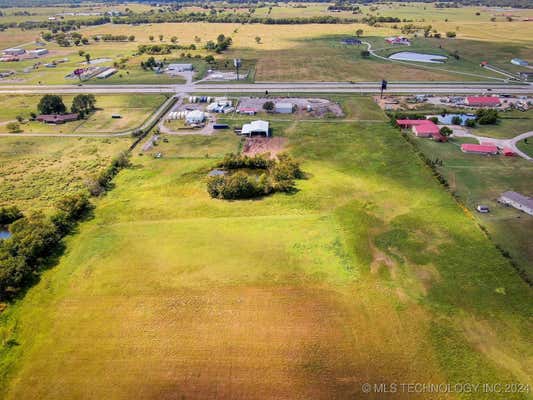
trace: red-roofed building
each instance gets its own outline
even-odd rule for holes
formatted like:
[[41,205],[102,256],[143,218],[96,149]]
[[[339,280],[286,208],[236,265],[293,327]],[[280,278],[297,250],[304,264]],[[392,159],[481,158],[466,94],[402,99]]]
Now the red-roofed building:
[[62,124],[64,123],[73,121],[78,120],[79,116],[76,112],[71,114],[57,115],[58,114],[46,115],[41,115],[37,116],[36,120],[40,122],[48,123],[53,124]]
[[462,144],[461,146],[461,150],[465,153],[483,154],[488,155],[490,154],[494,155],[498,153],[498,149],[496,146],[492,145],[469,144],[468,144]]
[[427,121],[427,123],[423,124],[419,124],[412,127],[412,129],[415,135],[419,137],[432,137],[435,135],[440,135],[440,132],[438,126],[431,121]]
[[411,128],[414,134],[419,137],[431,137],[437,141],[445,141],[448,139],[440,134],[440,129],[433,121],[424,119],[418,120],[402,119],[404,120],[396,120],[397,124],[402,128]]
[[239,108],[237,111],[238,113],[243,114],[250,115],[254,115],[257,113],[257,109],[253,108]]
[[500,105],[500,100],[498,97],[484,96],[467,96],[464,103],[470,106],[487,107],[494,107]]
[[407,128],[412,127],[416,125],[425,124],[433,121],[429,121],[425,119],[417,119],[419,120],[413,119],[400,119],[396,120],[397,124],[402,128]]

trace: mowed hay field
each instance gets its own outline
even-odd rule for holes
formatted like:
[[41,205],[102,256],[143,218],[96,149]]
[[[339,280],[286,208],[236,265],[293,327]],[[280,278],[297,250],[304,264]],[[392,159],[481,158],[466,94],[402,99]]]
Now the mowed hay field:
[[[63,134],[118,133],[139,127],[157,108],[163,104],[166,99],[165,95],[95,95],[97,110],[85,119],[57,125],[53,124],[45,124],[40,122],[27,120],[32,112],[38,114],[37,106],[42,96],[38,95],[6,95],[0,96],[0,133],[8,133],[7,124],[16,121],[16,116],[21,116],[26,120],[20,126],[23,133],[59,133]],[[61,96],[68,111],[71,107],[73,95]],[[112,118],[112,114],[119,114],[123,118]]]
[[69,193],[73,193],[86,187],[85,181],[108,166],[112,158],[128,148],[133,139],[127,138],[114,138],[110,139],[94,138],[42,137],[1,137],[0,142],[0,206],[18,205],[24,211],[48,209],[60,198]]
[[[40,283],[0,316],[7,342],[17,344],[1,348],[2,394],[5,399],[103,398],[108,399],[202,399],[209,398],[344,399],[363,398],[362,383],[427,382],[530,383],[531,292],[472,221],[442,189],[397,132],[385,123],[339,123],[275,122],[273,131],[288,138],[290,152],[301,161],[308,177],[298,182],[298,192],[291,195],[279,194],[258,200],[229,202],[208,198],[204,179],[216,160],[204,154],[235,148],[234,138],[214,136],[200,140],[172,137],[164,146],[177,147],[181,139],[190,156],[183,152],[159,159],[135,154],[132,169],[122,171],[115,181],[116,187],[97,203],[94,219],[82,223],[77,234],[66,241],[68,251],[56,267],[44,273]],[[526,394],[478,394],[474,398],[526,398]],[[427,394],[400,394],[396,398],[428,398]],[[434,394],[431,398],[460,398],[454,394]],[[219,151],[211,152],[211,139]]]

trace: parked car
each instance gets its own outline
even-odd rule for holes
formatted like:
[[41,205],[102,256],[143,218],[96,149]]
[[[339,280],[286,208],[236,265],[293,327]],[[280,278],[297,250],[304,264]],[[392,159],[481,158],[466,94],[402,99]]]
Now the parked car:
[[478,205],[476,208],[476,210],[480,213],[489,213],[490,211],[488,206],[484,205]]

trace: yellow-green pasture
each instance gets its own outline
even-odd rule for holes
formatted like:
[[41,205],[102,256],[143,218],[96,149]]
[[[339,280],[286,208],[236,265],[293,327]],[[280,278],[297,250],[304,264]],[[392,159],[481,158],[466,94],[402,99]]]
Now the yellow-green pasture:
[[[166,145],[176,148],[178,157],[133,156],[133,167],[118,174],[113,190],[96,203],[94,219],[82,223],[78,233],[66,240],[67,252],[24,297],[1,314],[4,344],[0,351],[1,392],[4,399],[104,398],[108,399],[223,398],[331,399],[363,397],[362,384],[409,382],[450,383],[470,382],[531,384],[530,366],[531,292],[470,217],[437,182],[400,134],[386,123],[277,123],[273,130],[288,138],[288,150],[301,161],[308,178],[297,182],[298,192],[245,201],[222,201],[209,198],[204,181],[216,160],[205,157],[216,140],[218,147],[234,148],[234,137],[216,135],[198,140],[173,136]],[[513,393],[475,393],[481,399],[523,399],[528,395]],[[454,393],[431,398],[461,398]],[[412,394],[400,393],[397,398],[412,398]]]
[[[75,133],[79,134],[94,133],[118,133],[139,127],[166,99],[163,95],[144,95],[96,95],[96,102],[97,110],[85,119],[58,125],[41,123],[37,121],[28,121],[32,112],[38,114],[37,106],[41,98],[41,95],[6,95],[0,96],[0,133],[8,133],[8,122],[15,122],[17,116],[21,116],[25,119],[20,125],[22,133],[55,133],[68,134]],[[71,106],[73,95],[66,95],[62,98],[68,110]],[[123,118],[111,118],[115,114],[119,114]]]

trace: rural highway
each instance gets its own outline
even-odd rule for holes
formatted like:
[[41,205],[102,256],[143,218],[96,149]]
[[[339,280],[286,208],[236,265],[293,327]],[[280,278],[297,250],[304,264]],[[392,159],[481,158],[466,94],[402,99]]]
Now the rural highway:
[[[260,82],[256,83],[199,83],[156,85],[133,84],[123,85],[114,85],[96,84],[79,86],[73,85],[0,85],[0,94],[37,94],[52,93],[56,94],[89,93],[97,94],[112,93],[170,93],[174,94],[183,93],[263,93],[267,90],[271,93],[337,93],[374,94],[380,92],[380,82],[360,82],[356,83],[342,82]],[[507,84],[487,82],[473,83],[458,82],[406,83],[389,83],[386,93],[425,94],[475,94],[486,93],[524,95],[533,94],[533,85],[527,84]]]

